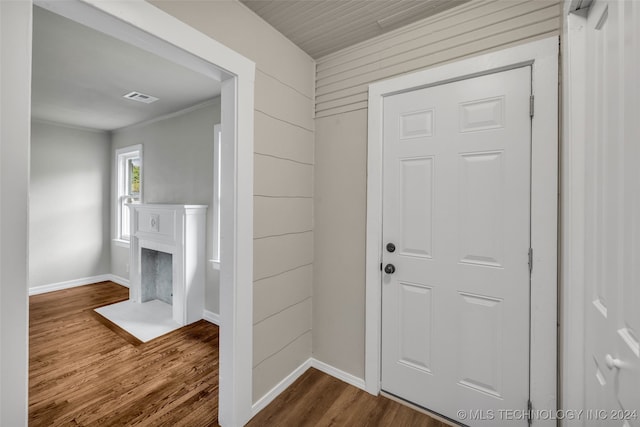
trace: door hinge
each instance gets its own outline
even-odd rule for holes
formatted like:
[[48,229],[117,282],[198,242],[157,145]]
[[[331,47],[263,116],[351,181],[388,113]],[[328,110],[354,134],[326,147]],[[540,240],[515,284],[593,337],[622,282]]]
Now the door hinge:
[[532,417],[533,410],[533,406],[531,400],[529,399],[527,403],[527,408],[526,417],[528,425],[531,425],[533,422],[533,415]]
[[528,264],[530,273],[532,272],[533,268],[533,249],[531,248],[529,248],[528,255]]
[[530,98],[530,117],[533,117],[534,115],[534,95],[531,95]]

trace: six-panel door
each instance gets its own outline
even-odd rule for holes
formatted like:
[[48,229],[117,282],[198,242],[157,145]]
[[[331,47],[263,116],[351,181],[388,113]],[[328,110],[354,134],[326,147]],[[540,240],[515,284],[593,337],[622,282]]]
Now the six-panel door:
[[[530,114],[531,68],[525,67],[386,97],[384,103],[383,244],[394,243],[395,252],[384,251],[384,263],[396,266],[394,274],[383,274],[382,293],[382,389],[455,420],[472,425],[494,425],[500,418],[499,410],[526,410],[529,393],[529,369],[530,281],[528,261],[530,242],[530,185],[531,121]],[[478,420],[468,419],[471,413]]]

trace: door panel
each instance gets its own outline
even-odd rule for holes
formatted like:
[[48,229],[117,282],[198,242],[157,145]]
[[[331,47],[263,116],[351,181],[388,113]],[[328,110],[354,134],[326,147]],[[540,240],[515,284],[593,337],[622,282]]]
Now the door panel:
[[503,306],[501,300],[495,298],[459,292],[463,302],[460,315],[460,335],[459,340],[461,344],[458,350],[460,355],[460,384],[502,399],[502,355],[504,350],[502,339],[503,334],[502,323],[504,316],[502,310]]
[[460,114],[460,132],[468,132],[501,128],[504,124],[504,97],[498,97],[483,100],[461,103],[459,108]]
[[431,288],[426,286],[407,283],[400,283],[400,297],[398,311],[400,318],[398,331],[399,335],[399,362],[427,373],[431,371],[431,355],[432,309]]
[[504,182],[503,152],[494,152],[466,153],[460,155],[458,188],[459,194],[460,217],[458,222],[462,228],[459,236],[460,262],[474,264],[481,266],[501,267],[500,261],[504,244],[504,235],[502,235]]
[[[400,159],[400,189],[401,193],[400,212],[400,251],[402,255],[431,258],[432,248],[432,228],[433,188],[433,158],[422,158]],[[420,191],[413,191],[419,187]]]
[[[396,266],[395,274],[384,274],[382,288],[382,389],[456,420],[459,409],[474,410],[526,409],[529,390],[529,284],[528,253],[530,242],[530,125],[529,104],[531,81],[530,66],[516,69],[387,97],[384,101],[384,140],[383,231],[384,243],[395,243],[397,251],[385,251],[384,263]],[[473,425],[495,425],[498,420],[464,421]]]

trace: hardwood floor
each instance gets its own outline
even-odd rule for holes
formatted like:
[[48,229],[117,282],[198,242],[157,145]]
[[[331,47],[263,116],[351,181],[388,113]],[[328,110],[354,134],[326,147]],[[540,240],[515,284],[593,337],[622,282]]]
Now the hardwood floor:
[[276,426],[307,427],[333,426],[358,427],[370,426],[383,427],[445,427],[449,425],[382,396],[375,396],[323,373],[315,369],[311,368],[261,412],[249,422],[248,427]]
[[217,426],[218,360],[218,327],[205,321],[200,321],[146,343],[134,344],[102,323],[92,309],[96,307],[128,299],[128,290],[114,283],[104,282],[30,297],[30,311],[29,426],[106,426],[121,425],[160,426]]
[[[128,290],[112,282],[99,283],[30,297],[29,426],[217,426],[218,398],[218,327],[205,321],[200,321],[146,343],[141,343],[116,328],[104,323],[92,308],[128,299]],[[349,426],[444,427],[443,423],[384,397],[376,397],[314,369],[310,369],[248,424],[253,427]]]

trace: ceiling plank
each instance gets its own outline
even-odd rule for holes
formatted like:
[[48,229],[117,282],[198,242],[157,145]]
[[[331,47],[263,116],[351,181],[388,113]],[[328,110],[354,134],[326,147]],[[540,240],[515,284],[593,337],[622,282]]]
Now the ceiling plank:
[[315,59],[395,29],[429,17],[471,0],[288,0],[240,0],[248,7]]

